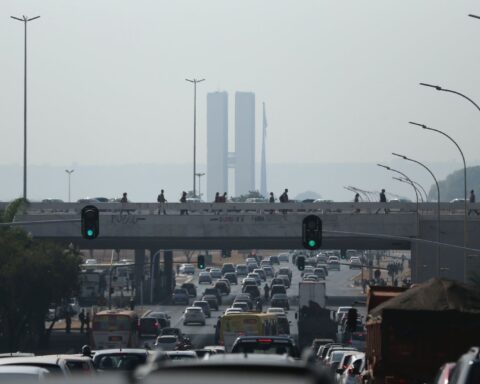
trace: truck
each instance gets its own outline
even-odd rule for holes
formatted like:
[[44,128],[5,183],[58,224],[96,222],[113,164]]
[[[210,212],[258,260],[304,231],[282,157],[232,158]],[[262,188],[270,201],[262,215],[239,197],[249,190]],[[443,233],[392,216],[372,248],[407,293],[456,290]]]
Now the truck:
[[299,282],[299,312],[296,316],[298,320],[298,341],[300,348],[310,347],[314,339],[325,338],[334,339],[336,335],[337,326],[333,318],[333,314],[331,310],[325,308],[326,302],[326,289],[325,282]]
[[432,382],[440,366],[447,362],[456,361],[461,354],[472,346],[480,344],[480,333],[477,328],[480,323],[480,289],[447,279],[433,279],[423,284],[418,285],[403,292],[395,292],[392,298],[370,309],[367,325],[366,352],[367,367],[363,374],[365,378],[376,384],[422,382]]

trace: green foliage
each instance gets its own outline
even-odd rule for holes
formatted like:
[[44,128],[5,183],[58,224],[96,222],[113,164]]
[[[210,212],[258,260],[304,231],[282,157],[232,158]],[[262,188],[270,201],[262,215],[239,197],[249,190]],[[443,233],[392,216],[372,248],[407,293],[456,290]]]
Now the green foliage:
[[266,197],[262,196],[258,190],[253,190],[255,191],[250,191],[246,194],[242,195],[238,197],[233,197],[231,200],[234,202],[244,202],[249,198],[264,198]]
[[[460,169],[448,175],[445,180],[439,181],[439,185],[441,198],[441,201],[446,202],[456,198],[464,198],[464,170]],[[467,198],[468,200],[470,190],[474,189],[476,194],[480,194],[480,166],[475,166],[473,167],[467,167]],[[429,200],[437,200],[437,192],[436,185],[432,185],[428,193]]]
[[63,302],[74,294],[78,286],[78,277],[81,260],[78,254],[69,250],[65,251],[62,247],[50,242],[35,242],[21,229],[0,228],[0,323],[3,329],[3,333],[10,351],[35,346],[44,335],[45,329],[45,317],[51,303],[59,303]]
[[20,212],[28,205],[28,201],[23,198],[17,198],[17,199],[13,201],[8,205],[3,213],[2,217],[0,218],[0,222],[3,222],[7,223],[12,222],[16,214]]

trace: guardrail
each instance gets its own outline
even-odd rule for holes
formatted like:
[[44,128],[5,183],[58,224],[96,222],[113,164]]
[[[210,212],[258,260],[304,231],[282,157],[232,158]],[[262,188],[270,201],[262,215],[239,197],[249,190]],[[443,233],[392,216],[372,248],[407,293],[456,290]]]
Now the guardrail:
[[[244,214],[306,214],[310,213],[319,214],[388,214],[417,213],[417,204],[396,202],[386,203],[373,203],[367,202],[355,203],[351,202],[293,203],[165,203],[99,203],[95,202],[89,203],[40,203],[34,202],[27,205],[26,214],[78,214],[84,206],[91,204],[99,208],[101,214],[146,215],[163,214],[164,209],[167,214],[179,215],[183,211],[189,214],[224,215]],[[454,203],[440,203],[441,215],[464,215],[463,201]],[[419,214],[426,215],[435,214],[437,209],[437,203],[418,203]],[[476,217],[480,212],[480,203],[469,203],[468,208]],[[0,203],[0,210],[4,209],[9,203]]]

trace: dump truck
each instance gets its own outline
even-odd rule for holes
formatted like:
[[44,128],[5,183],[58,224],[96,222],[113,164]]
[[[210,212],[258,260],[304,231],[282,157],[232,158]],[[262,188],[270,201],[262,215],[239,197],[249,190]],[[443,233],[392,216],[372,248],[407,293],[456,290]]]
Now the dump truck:
[[472,346],[480,344],[480,292],[478,288],[445,279],[433,279],[425,283],[409,289],[371,309],[367,323],[366,354],[367,370],[365,375],[376,384],[431,382],[441,365],[447,362],[456,361],[461,354]]

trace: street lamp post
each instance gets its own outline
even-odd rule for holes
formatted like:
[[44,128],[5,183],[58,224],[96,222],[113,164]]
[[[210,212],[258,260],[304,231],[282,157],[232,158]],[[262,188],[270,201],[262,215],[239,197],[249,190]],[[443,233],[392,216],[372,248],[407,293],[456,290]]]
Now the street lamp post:
[[185,79],[185,80],[194,84],[194,121],[193,126],[194,124],[193,151],[193,192],[194,198],[196,195],[196,97],[197,83],[199,83],[205,80],[206,79],[199,79],[193,78],[195,79]]
[[[419,165],[429,172],[432,177],[433,178],[436,185],[437,191],[437,241],[439,244],[440,240],[440,225],[441,221],[440,212],[440,190],[439,185],[437,179],[431,170],[424,164],[416,160],[400,154],[394,153],[392,153],[392,155],[399,157],[405,160],[410,161]],[[440,249],[438,243],[437,245],[437,255],[438,263],[440,263]],[[439,267],[438,271],[440,271],[440,264]]]
[[26,201],[27,197],[27,24],[28,22],[39,18],[40,16],[29,18],[24,15],[23,14],[22,18],[11,16],[11,18],[20,21],[24,23],[24,156],[23,185],[23,197]]
[[[410,124],[418,126],[426,130],[436,132],[446,137],[456,146],[459,151],[461,155],[464,167],[464,247],[467,247],[468,236],[467,215],[468,217],[467,208],[467,171],[466,161],[463,152],[457,142],[453,138],[443,131],[426,126],[426,125],[413,122],[409,122]],[[466,254],[464,250],[464,257],[465,261],[464,270],[464,278],[466,283],[467,270],[466,272]]]
[[410,180],[410,181],[404,178],[396,177],[392,177],[392,179],[393,179],[400,182],[405,183],[411,186],[416,190],[417,194],[417,198],[420,197],[420,200],[423,204],[424,202],[423,196],[420,192],[420,191],[413,180]]
[[71,175],[74,171],[73,169],[71,170],[65,170],[65,171],[68,175],[68,201],[70,204],[71,200]]
[[[417,190],[410,178],[405,174],[402,172],[385,165],[379,164],[377,164],[377,165],[390,171],[394,172],[403,176],[415,190],[416,198],[416,202],[417,210],[416,214],[417,220],[417,238],[419,237],[420,221],[419,215],[418,196]],[[417,259],[416,265],[417,275],[417,280],[418,278],[418,266],[419,264]],[[417,256],[418,254],[418,243],[416,243],[415,245],[417,252]],[[437,263],[438,265],[438,261],[437,259]]]
[[199,186],[198,191],[199,189],[199,194],[198,196],[201,200],[201,177],[205,175],[205,173],[198,173],[194,174],[198,177],[198,182]]

